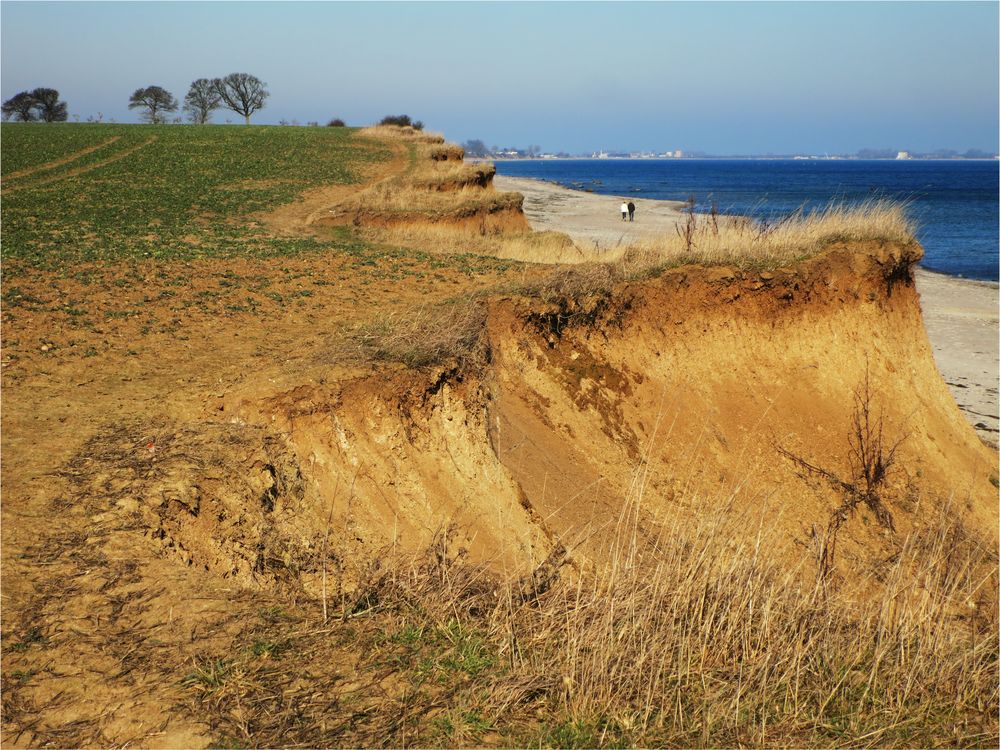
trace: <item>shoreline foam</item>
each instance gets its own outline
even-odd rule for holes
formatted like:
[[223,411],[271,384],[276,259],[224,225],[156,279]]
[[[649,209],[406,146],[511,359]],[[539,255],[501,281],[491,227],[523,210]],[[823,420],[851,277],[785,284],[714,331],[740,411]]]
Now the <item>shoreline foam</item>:
[[[998,400],[998,383],[1000,368],[1000,328],[998,324],[1000,287],[994,282],[965,279],[918,268],[915,275],[925,325],[938,369],[960,408],[981,437],[993,446],[997,445],[1000,426],[1000,404]],[[677,221],[682,218],[682,202],[604,195],[575,190],[535,179],[497,175],[493,182],[498,190],[521,192],[525,196],[524,211],[533,229],[564,232],[580,246],[594,250],[596,254],[643,239],[674,232]],[[637,205],[636,222],[622,222],[618,208],[622,200],[632,200]]]

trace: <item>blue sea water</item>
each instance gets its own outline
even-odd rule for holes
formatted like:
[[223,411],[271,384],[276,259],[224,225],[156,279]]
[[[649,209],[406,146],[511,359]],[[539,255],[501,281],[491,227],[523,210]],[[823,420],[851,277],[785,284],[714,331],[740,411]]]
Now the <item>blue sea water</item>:
[[907,201],[909,214],[917,221],[917,236],[925,250],[924,268],[967,278],[997,281],[1000,244],[1000,165],[995,161],[731,160],[713,159],[648,160],[582,160],[497,161],[498,174],[540,179],[601,194],[624,195],[655,199],[686,200],[693,195],[698,209],[708,211],[713,201],[723,213],[747,215],[774,220],[801,208],[821,208],[832,202],[854,204],[876,197]]

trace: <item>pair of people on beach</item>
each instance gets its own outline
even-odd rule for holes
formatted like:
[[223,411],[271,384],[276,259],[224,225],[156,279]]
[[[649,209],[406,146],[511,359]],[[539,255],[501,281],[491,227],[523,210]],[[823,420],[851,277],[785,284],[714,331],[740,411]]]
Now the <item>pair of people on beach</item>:
[[635,204],[630,201],[628,202],[622,202],[621,207],[622,217],[622,221],[634,221]]

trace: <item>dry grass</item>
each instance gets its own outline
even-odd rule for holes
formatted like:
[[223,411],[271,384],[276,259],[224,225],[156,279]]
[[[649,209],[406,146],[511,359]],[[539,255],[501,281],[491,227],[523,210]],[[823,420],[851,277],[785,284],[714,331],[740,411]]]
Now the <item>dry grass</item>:
[[[990,569],[986,550],[968,541],[962,530],[943,517],[937,529],[907,538],[895,564],[882,573],[881,596],[856,600],[847,586],[832,594],[808,583],[808,577],[768,560],[765,519],[757,519],[758,535],[746,535],[747,520],[722,515],[664,532],[658,540],[655,564],[638,563],[639,548],[632,541],[618,549],[612,565],[584,586],[558,588],[539,610],[520,610],[523,620],[504,629],[520,632],[525,671],[563,675],[566,714],[629,744],[683,745],[856,744],[875,746],[945,736],[964,724],[965,742],[995,742],[997,697],[996,620],[995,604],[974,624],[966,619],[984,581],[976,575]],[[948,541],[957,537],[966,542],[955,549]]]
[[442,144],[446,141],[442,134],[417,130],[409,126],[383,125],[373,125],[360,130],[359,135],[385,139],[399,139],[415,143],[434,144]]
[[438,179],[432,173],[422,185],[419,181],[425,179],[418,174],[405,183],[387,182],[378,184],[369,189],[357,194],[340,206],[340,210],[353,210],[363,216],[396,214],[408,216],[413,220],[432,221],[450,217],[458,217],[479,212],[491,213],[504,210],[519,210],[523,199],[520,194],[498,192],[467,184],[455,190],[445,192],[429,189],[429,182]]
[[[971,537],[948,507],[930,525],[904,539],[895,558],[833,585],[819,585],[808,553],[792,568],[769,556],[772,545],[766,516],[738,517],[725,502],[692,522],[680,522],[640,541],[639,519],[626,509],[606,568],[552,581],[544,592],[528,574],[501,580],[449,553],[447,533],[421,557],[404,560],[388,552],[369,568],[358,589],[337,604],[335,621],[313,630],[298,624],[295,633],[317,633],[304,638],[280,630],[254,636],[256,644],[281,644],[281,665],[247,658],[230,662],[223,671],[207,656],[200,681],[197,711],[229,739],[257,746],[276,744],[454,746],[474,744],[571,747],[630,746],[779,746],[828,747],[997,746],[998,657],[994,553]],[[346,648],[356,655],[349,694],[330,685],[320,667]],[[239,723],[233,720],[232,705],[243,706]]]
[[[600,253],[589,251],[583,254],[586,260],[616,263],[626,260],[628,265],[673,266],[689,263],[761,268],[778,266],[796,262],[815,255],[834,244],[879,242],[906,246],[915,243],[915,226],[907,214],[905,204],[876,199],[857,206],[831,205],[822,210],[797,212],[775,223],[759,222],[746,217],[715,216],[687,211],[679,218],[674,232],[653,240],[647,240]],[[535,262],[552,263],[566,262],[556,257],[538,256]]]
[[433,161],[434,168],[430,170],[421,170],[420,176],[415,176],[412,180],[413,187],[442,191],[455,190],[466,186],[483,188],[491,188],[493,178],[496,172],[495,166],[487,163],[465,163],[461,161]]
[[343,354],[364,360],[399,362],[411,367],[422,367],[452,361],[460,365],[474,365],[482,362],[489,356],[485,336],[487,307],[472,300],[462,299],[449,304],[413,308],[398,315],[390,315],[380,321],[363,326],[351,332],[348,348]]
[[456,161],[461,162],[464,158],[465,153],[463,148],[456,144],[448,143],[432,146],[429,152],[429,157],[434,161]]
[[[501,293],[526,297],[553,307],[557,310],[537,312],[530,317],[538,322],[554,315],[560,328],[591,320],[604,309],[616,285],[625,279],[621,265],[592,263],[583,265],[560,267],[532,280],[516,282],[452,299],[442,304],[413,306],[374,322],[358,326],[338,337],[331,353],[338,360],[361,362],[397,362],[416,368],[446,364],[473,369],[488,362],[491,355],[486,333],[489,299]],[[528,235],[527,243],[536,240],[539,235]]]
[[[510,231],[503,232],[489,231],[476,233],[465,230],[459,230],[444,223],[416,222],[391,226],[374,233],[373,239],[385,243],[438,254],[463,254],[468,253],[533,263],[560,264],[574,264],[583,262],[590,256],[577,247],[567,235],[555,232]],[[509,193],[498,193],[498,195],[514,195]]]
[[340,212],[354,216],[355,224],[372,226],[395,225],[402,223],[453,222],[463,223],[462,231],[468,231],[468,222],[481,219],[484,232],[494,232],[502,225],[518,224],[522,230],[526,227],[521,214],[523,198],[519,193],[504,193],[493,190],[491,182],[496,171],[492,164],[466,164],[461,161],[464,153],[460,147],[444,143],[440,136],[397,126],[378,126],[364,130],[363,134],[383,139],[402,140],[409,150],[410,165],[404,172],[356,194],[339,206]]
[[543,264],[570,264],[598,262],[620,266],[620,276],[637,278],[667,267],[689,263],[759,268],[770,268],[797,262],[839,242],[911,244],[915,242],[914,227],[903,204],[876,199],[857,206],[833,205],[821,210],[800,211],[774,223],[756,221],[749,218],[695,213],[692,207],[680,214],[674,231],[657,238],[602,252],[576,247],[561,235],[546,232],[538,240],[514,228],[512,222],[484,221],[480,236],[469,236],[468,226],[447,226],[449,220],[508,215],[520,217],[523,200],[518,193],[499,193],[492,190],[493,165],[461,163],[461,149],[420,132],[393,126],[380,126],[365,130],[377,137],[403,139],[411,148],[411,167],[404,174],[364,191],[343,207],[356,213],[362,224],[389,226],[379,238],[429,252],[470,252]]
[[[492,190],[493,164],[464,164],[460,147],[444,143],[440,137],[394,126],[377,126],[363,131],[376,137],[404,140],[411,150],[411,166],[404,174],[366,190],[344,205],[346,211],[356,213],[361,224],[386,227],[379,239],[431,252],[470,252],[543,264],[573,264],[599,262],[619,266],[619,276],[639,278],[667,267],[690,263],[764,269],[793,263],[815,255],[833,244],[877,242],[906,246],[915,243],[915,229],[904,204],[875,199],[857,206],[831,205],[824,209],[797,212],[777,222],[756,221],[746,217],[694,213],[693,206],[681,213],[673,231],[653,240],[647,240],[601,252],[574,246],[567,238],[551,232],[533,239],[511,220],[495,221],[496,216],[520,217],[523,200],[518,193],[499,193]],[[447,222],[477,217],[485,217],[480,236],[470,236],[467,221],[451,227]]]

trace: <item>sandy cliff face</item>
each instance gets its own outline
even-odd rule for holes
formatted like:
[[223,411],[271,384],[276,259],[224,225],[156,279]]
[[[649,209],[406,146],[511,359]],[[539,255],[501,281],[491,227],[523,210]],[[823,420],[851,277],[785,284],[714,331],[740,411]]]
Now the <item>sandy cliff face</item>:
[[[451,547],[507,570],[531,569],[561,542],[579,566],[607,561],[623,532],[643,536],[654,554],[657,525],[674,523],[719,502],[753,511],[784,533],[789,555],[822,531],[845,494],[831,478],[853,481],[849,433],[867,374],[871,414],[882,418],[886,447],[899,443],[898,456],[880,493],[895,526],[887,529],[863,506],[851,515],[840,542],[842,563],[890,553],[897,540],[941,503],[996,538],[995,455],[981,443],[960,413],[935,368],[921,319],[911,272],[919,247],[837,247],[797,267],[762,273],[687,266],[601,294],[559,299],[547,305],[514,296],[490,301],[486,327],[488,357],[481,366],[389,371],[332,386],[304,386],[227,406],[241,424],[262,424],[288,439],[305,480],[305,499],[273,523],[314,551],[327,544],[343,559],[362,558],[383,547],[421,548],[450,528]],[[307,584],[316,585],[316,564],[301,568]]]

